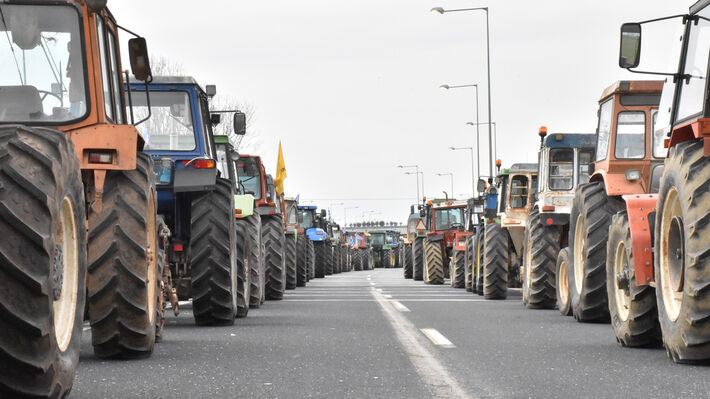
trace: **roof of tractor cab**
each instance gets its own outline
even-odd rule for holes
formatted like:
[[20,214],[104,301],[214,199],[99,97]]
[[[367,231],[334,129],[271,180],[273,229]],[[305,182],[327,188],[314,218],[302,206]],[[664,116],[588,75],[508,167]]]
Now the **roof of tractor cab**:
[[690,7],[690,14],[695,14],[701,10],[706,6],[710,4],[710,0],[699,0],[699,1]]
[[[204,93],[204,89],[192,76],[154,76],[150,84],[182,84],[193,85],[198,86]],[[130,83],[142,84],[143,82],[131,77],[130,79]]]
[[544,141],[544,146],[547,148],[589,148],[593,149],[596,148],[596,134],[562,133],[554,133],[547,136]]
[[453,208],[458,208],[467,207],[468,204],[467,201],[453,200],[444,200],[441,202],[434,202],[434,200],[432,206],[434,209]]
[[316,210],[318,209],[317,206],[311,206],[299,205],[298,208],[300,210]]
[[636,81],[618,81],[605,89],[599,101],[602,102],[613,95],[618,94],[661,94],[664,82],[657,80],[640,80]]
[[536,163],[516,163],[518,164],[514,164],[508,169],[509,173],[537,173],[538,171],[538,164]]

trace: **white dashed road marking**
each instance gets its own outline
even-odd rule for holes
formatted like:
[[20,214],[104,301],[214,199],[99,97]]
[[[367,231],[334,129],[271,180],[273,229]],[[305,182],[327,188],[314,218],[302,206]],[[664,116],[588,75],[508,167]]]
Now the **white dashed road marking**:
[[420,330],[436,345],[445,348],[455,348],[455,345],[450,341],[442,334],[435,329],[429,328],[425,328]]
[[400,303],[401,302],[395,301],[391,301],[392,304],[398,311],[403,312],[410,312],[410,309]]

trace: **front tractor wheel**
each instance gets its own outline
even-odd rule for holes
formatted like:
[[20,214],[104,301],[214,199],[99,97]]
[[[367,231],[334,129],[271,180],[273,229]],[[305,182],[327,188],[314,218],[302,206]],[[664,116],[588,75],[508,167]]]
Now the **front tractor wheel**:
[[403,244],[402,250],[403,254],[402,253],[403,267],[403,274],[405,279],[412,279],[412,273],[413,269],[412,268],[412,246],[407,244]]
[[138,358],[150,356],[154,348],[156,328],[155,321],[161,277],[158,273],[157,260],[158,242],[157,235],[156,194],[150,157],[146,154],[138,153],[135,170],[123,171],[111,171],[106,174],[102,210],[90,212],[88,222],[88,275],[89,315],[92,334],[92,342],[96,356],[103,358],[111,357]]
[[424,241],[425,265],[424,281],[426,284],[439,285],[444,284],[444,271],[443,256],[441,248],[441,243],[438,241],[431,241],[427,239]]
[[568,248],[564,248],[560,250],[556,263],[556,287],[557,307],[562,316],[572,316],[572,312],[570,300],[570,295],[569,278],[568,274],[571,261],[570,253]]
[[413,243],[411,248],[412,252],[413,272],[413,281],[424,281],[424,245],[425,237],[416,237]]
[[571,212],[569,237],[570,251],[572,258],[569,271],[570,298],[574,316],[577,321],[584,322],[608,322],[610,317],[608,303],[606,283],[606,249],[611,217],[624,207],[618,198],[606,196],[604,182],[593,182],[579,186],[575,194]]
[[454,251],[454,257],[453,262],[450,266],[450,273],[451,287],[456,288],[465,288],[466,282],[466,251]]
[[485,299],[505,299],[507,295],[509,260],[509,245],[508,233],[497,223],[488,223],[485,228],[484,252],[482,273],[483,283],[483,295]]
[[710,320],[708,311],[710,306],[710,227],[707,222],[710,212],[707,186],[710,179],[710,158],[704,156],[703,143],[701,139],[682,143],[670,149],[661,181],[655,227],[655,240],[656,256],[654,260],[654,270],[656,278],[656,297],[663,342],[670,358],[676,363],[691,363],[708,361],[710,357]]
[[660,329],[658,322],[655,293],[651,286],[638,286],[636,282],[632,249],[631,235],[627,213],[623,211],[613,216],[609,231],[609,236],[607,248],[607,288],[611,321],[617,340],[621,345],[634,347],[656,345],[660,342]]
[[0,397],[65,397],[71,389],[79,359],[83,313],[85,303],[87,262],[86,256],[85,201],[78,160],[72,143],[64,133],[50,129],[8,126],[0,128],[0,234],[0,288],[3,293],[0,298],[3,314],[0,318],[0,350],[3,354],[0,370]]

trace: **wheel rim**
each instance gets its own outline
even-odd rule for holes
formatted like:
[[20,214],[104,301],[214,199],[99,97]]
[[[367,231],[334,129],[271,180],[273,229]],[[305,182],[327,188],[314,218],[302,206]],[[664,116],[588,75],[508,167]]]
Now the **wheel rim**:
[[585,242],[584,235],[583,216],[580,214],[577,219],[575,230],[574,251],[574,255],[573,257],[574,261],[573,265],[575,280],[575,287],[578,294],[582,293],[584,273],[583,269],[584,259],[583,255],[584,253],[584,248]]
[[[627,321],[630,312],[631,300],[629,290],[629,270],[628,259],[626,253],[626,249],[625,242],[620,241],[616,248],[614,260],[614,279],[615,305],[619,318],[623,321]],[[626,282],[625,286],[620,284],[620,279],[624,279]]]
[[54,293],[53,308],[55,337],[60,351],[64,352],[68,347],[72,337],[76,313],[79,284],[79,260],[76,219],[74,206],[70,197],[66,196],[62,201],[60,210],[59,221],[56,233],[57,240],[54,264]]
[[676,188],[671,188],[667,194],[663,209],[663,215],[661,223],[661,248],[660,265],[662,296],[665,310],[668,317],[671,321],[675,322],[679,316],[683,298],[685,261],[684,238],[681,203]]
[[562,305],[567,305],[569,300],[569,291],[568,270],[568,266],[565,260],[561,261],[559,271],[557,277],[558,291]]
[[148,256],[148,267],[146,279],[147,289],[147,303],[149,321],[153,323],[155,316],[157,273],[157,240],[156,219],[155,200],[154,193],[151,192],[148,207],[148,221],[147,226],[148,246],[147,250]]

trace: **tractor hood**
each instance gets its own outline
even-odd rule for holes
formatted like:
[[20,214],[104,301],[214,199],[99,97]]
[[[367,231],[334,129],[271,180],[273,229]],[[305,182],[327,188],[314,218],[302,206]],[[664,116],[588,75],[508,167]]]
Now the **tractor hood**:
[[311,228],[306,230],[306,234],[311,241],[324,241],[327,239],[327,235],[326,235],[324,230],[319,228]]

